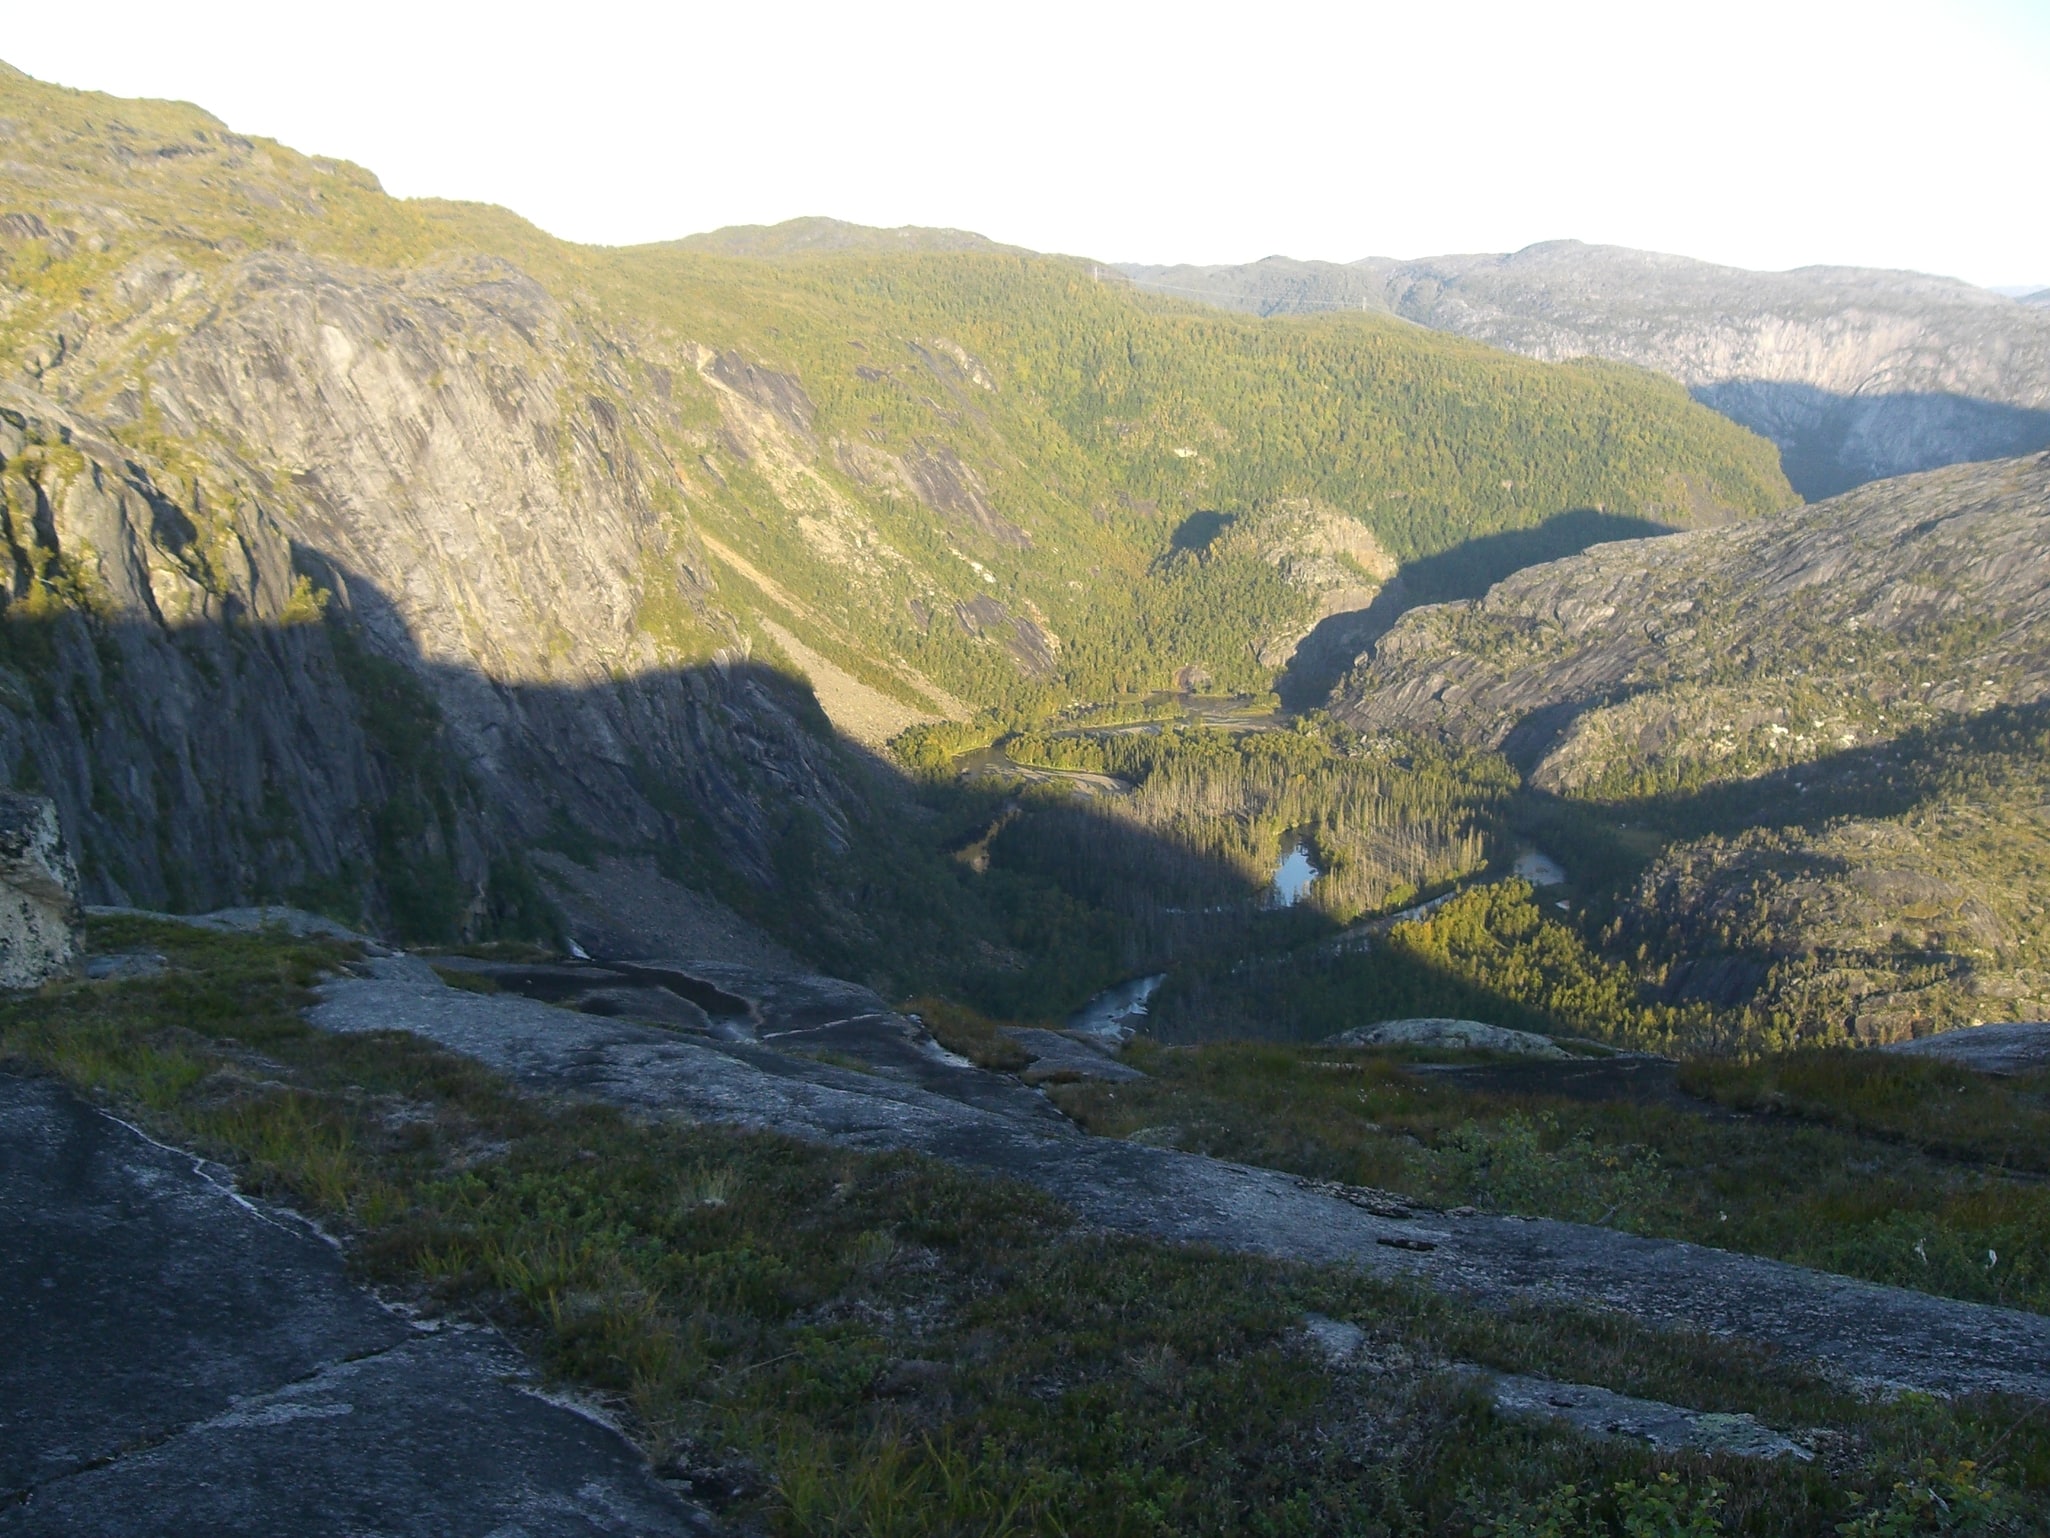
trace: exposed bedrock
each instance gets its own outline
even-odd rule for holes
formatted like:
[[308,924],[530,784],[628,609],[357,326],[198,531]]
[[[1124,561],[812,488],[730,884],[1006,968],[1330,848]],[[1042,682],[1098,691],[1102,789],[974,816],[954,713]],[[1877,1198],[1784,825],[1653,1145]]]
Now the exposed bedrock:
[[47,797],[0,793],[0,989],[30,988],[73,969],[82,944],[77,871],[63,843],[55,806]]

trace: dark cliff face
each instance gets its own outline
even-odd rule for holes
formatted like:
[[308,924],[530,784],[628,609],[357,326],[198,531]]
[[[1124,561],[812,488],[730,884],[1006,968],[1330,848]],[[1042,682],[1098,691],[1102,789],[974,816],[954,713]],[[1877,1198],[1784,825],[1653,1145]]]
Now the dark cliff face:
[[303,540],[325,533],[316,519],[288,527],[253,490],[224,508],[110,442],[77,417],[16,390],[0,403],[0,525],[8,544],[9,605],[0,670],[0,757],[15,784],[51,794],[82,865],[87,900],[189,909],[286,898],[417,936],[450,938],[546,923],[519,863],[524,844],[601,828],[611,843],[684,849],[757,881],[768,881],[789,805],[811,807],[827,842],[845,839],[844,773],[803,691],[751,667],[664,670],[577,685],[513,685],[422,656],[397,607],[379,586]]
[[[323,880],[376,863],[369,816],[389,793],[315,604],[286,620],[295,589],[289,547],[281,532],[254,510],[226,521],[204,545],[194,520],[141,468],[73,418],[16,394],[0,411],[0,495],[11,568],[0,750],[15,784],[51,794],[82,866],[88,900],[183,906],[310,892]],[[448,854],[476,873],[475,840],[457,820]]]

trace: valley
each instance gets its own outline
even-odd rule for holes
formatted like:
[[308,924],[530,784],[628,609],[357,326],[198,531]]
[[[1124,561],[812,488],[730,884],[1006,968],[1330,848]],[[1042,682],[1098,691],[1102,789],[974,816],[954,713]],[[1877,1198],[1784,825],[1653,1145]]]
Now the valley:
[[[127,1509],[202,1511],[222,1531],[262,1521],[229,1495],[292,1468],[306,1531],[422,1530],[756,1534],[1453,1534],[1466,1538],[2045,1532],[2050,1501],[2050,1073],[2036,1052],[2050,996],[2050,312],[1940,279],[1829,269],[1767,276],[1574,243],[1426,262],[1119,269],[945,229],[876,230],[815,217],[630,247],[575,245],[488,206],[389,196],[368,170],[242,134],[195,106],[73,91],[0,69],[0,789],[58,829],[76,873],[8,847],[8,897],[73,927],[76,955],[0,1003],[0,1181],[1,1286],[67,1322],[0,1370],[0,1533],[105,1531]],[[374,1469],[375,1446],[452,1447],[453,1483]],[[133,1293],[193,1339],[91,1303]]]

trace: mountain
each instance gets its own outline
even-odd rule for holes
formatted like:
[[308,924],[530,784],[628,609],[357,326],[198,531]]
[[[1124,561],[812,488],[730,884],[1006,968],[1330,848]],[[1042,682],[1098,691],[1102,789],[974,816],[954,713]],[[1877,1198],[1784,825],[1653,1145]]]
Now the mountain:
[[1075,262],[808,226],[751,240],[775,262],[670,245],[619,251],[571,247],[492,207],[390,199],[366,171],[239,135],[197,108],[70,91],[0,74],[0,480],[10,552],[0,771],[55,795],[93,899],[200,907],[281,895],[403,931],[475,935],[534,911],[526,851],[630,855],[759,907],[812,948],[889,964],[874,924],[898,909],[954,924],[962,907],[896,870],[943,833],[864,752],[912,724],[1191,683],[1258,692],[1322,613],[1370,601],[1388,568],[1590,507],[1664,526],[1751,516],[1792,500],[1769,449],[1655,376],[1615,364],[1544,365],[1375,315],[1254,320],[1139,295]]
[[1877,478],[1952,463],[2026,453],[2050,445],[2050,318],[2034,298],[2020,303],[1961,282],[1911,273],[1828,266],[1765,274],[1651,253],[1562,240],[1504,255],[1443,256],[1407,262],[1372,259],[1344,266],[1273,258],[1241,267],[1121,267],[1141,287],[1266,314],[1367,307],[1549,361],[1590,355],[1634,363],[1675,377],[1701,401],[1778,443],[1789,479],[1807,497],[1825,496]]
[[823,217],[801,217],[770,226],[731,226],[685,237],[675,243],[681,249],[742,258],[773,259],[843,252],[939,253],[975,251],[1028,255],[1020,248],[1003,245],[978,234],[961,230],[910,226],[887,229],[865,226]]
[[1858,1037],[1883,1040],[1942,1022],[2041,1017],[2050,1007],[2050,815],[2050,454],[1903,477],[1745,525],[1601,547],[1509,577],[1481,600],[1416,609],[1399,621],[1338,689],[1333,710],[1367,731],[1412,730],[1507,753],[1545,803],[1530,826],[1607,907],[1605,942],[1625,954],[1644,946],[1675,997],[1760,1005],[1813,1032],[1836,1020]]

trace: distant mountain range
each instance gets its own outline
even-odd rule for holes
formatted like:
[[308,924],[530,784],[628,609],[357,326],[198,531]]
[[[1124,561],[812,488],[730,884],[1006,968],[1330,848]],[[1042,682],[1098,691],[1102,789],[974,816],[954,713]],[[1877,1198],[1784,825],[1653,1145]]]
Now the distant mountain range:
[[1776,442],[1794,487],[1811,499],[1905,472],[2050,447],[2050,290],[2015,300],[1950,278],[1833,266],[1765,274],[1659,254],[1568,241],[1539,244],[1509,255],[1455,255],[1404,262],[1375,258],[1343,265],[1275,258],[1238,266],[1120,266],[1140,288],[1261,314],[1352,309],[1379,310],[1548,361],[1589,355],[1639,364],[1676,377],[1698,399]]

